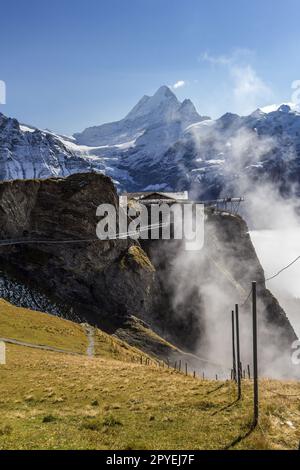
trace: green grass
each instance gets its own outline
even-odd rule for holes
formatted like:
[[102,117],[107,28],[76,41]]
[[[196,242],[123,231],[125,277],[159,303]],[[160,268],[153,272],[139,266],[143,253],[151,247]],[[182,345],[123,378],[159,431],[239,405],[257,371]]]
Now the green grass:
[[95,334],[94,338],[95,342],[95,356],[98,357],[112,358],[121,360],[125,361],[129,361],[140,362],[141,356],[144,363],[146,359],[153,360],[151,356],[133,346],[128,345],[125,341],[110,335],[98,329],[95,329]]
[[85,353],[87,348],[87,340],[85,332],[81,325],[47,314],[30,310],[25,308],[16,307],[5,301],[0,298],[0,337],[9,338],[31,343],[45,345],[80,353]]
[[[88,343],[85,329],[82,325],[48,314],[14,306],[0,298],[0,337],[17,340],[38,345],[44,345],[58,348],[77,353],[86,354]],[[133,360],[138,361],[142,355],[143,361],[151,357],[138,349],[130,346],[125,342],[106,333],[98,329],[94,329],[95,351],[95,356],[107,357],[129,361]]]

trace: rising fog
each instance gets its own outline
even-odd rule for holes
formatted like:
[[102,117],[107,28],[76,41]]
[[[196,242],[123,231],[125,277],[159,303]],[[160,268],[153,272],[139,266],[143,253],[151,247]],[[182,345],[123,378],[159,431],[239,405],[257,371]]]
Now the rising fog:
[[[250,228],[250,234],[267,278],[272,275],[300,254],[300,220],[297,214],[298,204],[292,189],[288,197],[281,194],[277,184],[263,180],[254,182],[252,170],[258,167],[262,158],[271,153],[276,144],[275,138],[261,138],[253,131],[242,129],[224,139],[224,133],[219,133],[212,125],[205,130],[210,136],[194,133],[194,140],[201,155],[203,137],[214,141],[214,149],[220,153],[225,160],[224,169],[227,185],[224,190],[224,195],[244,196],[245,200],[241,211]],[[199,340],[197,354],[223,366],[219,371],[225,378],[231,365],[231,328],[230,315],[235,303],[242,304],[251,285],[250,280],[255,280],[255,266],[250,266],[241,259],[230,242],[220,251],[214,250],[213,243],[218,241],[220,233],[213,233],[213,227],[209,232],[209,240],[205,241],[204,253],[188,253],[181,249],[173,263],[174,295],[174,311],[182,311],[178,308],[181,303],[188,303],[192,301],[191,294],[198,288],[200,301],[198,311],[205,328],[205,337]],[[278,333],[278,328],[267,322],[262,314],[259,317],[260,340],[265,344],[260,344],[260,373],[266,376],[277,377],[287,377],[297,375],[300,371],[292,368],[292,373],[285,364],[291,365],[291,355],[290,344],[286,344]],[[287,314],[294,328],[299,334],[300,326],[300,307],[298,318],[287,301],[300,296],[300,262],[266,285],[287,309]],[[242,359],[244,366],[252,363],[252,342],[251,303],[247,301],[241,323]],[[213,374],[219,369],[212,365],[207,367],[209,374]],[[264,306],[259,305],[261,314]],[[289,149],[288,159],[292,156]],[[233,279],[232,272],[236,274]]]

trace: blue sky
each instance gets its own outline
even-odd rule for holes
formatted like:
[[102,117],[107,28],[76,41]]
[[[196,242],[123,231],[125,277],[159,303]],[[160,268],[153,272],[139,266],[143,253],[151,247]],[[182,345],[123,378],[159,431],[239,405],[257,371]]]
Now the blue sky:
[[176,93],[179,99],[191,98],[200,113],[217,117],[227,111],[246,113],[259,106],[291,100],[291,82],[300,78],[299,29],[300,0],[209,0],[50,0],[28,0],[16,2],[0,2],[0,80],[5,80],[7,87],[7,105],[0,105],[0,111],[28,123],[66,133],[72,133],[90,125],[98,124],[123,117],[143,94],[152,94],[162,84],[173,85],[177,83]]

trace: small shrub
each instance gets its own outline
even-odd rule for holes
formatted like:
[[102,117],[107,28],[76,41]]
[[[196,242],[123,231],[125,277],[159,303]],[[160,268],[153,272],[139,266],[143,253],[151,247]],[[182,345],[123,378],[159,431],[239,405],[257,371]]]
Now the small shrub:
[[46,415],[45,417],[44,415],[42,422],[45,423],[49,423],[57,420],[56,419],[53,415]]
[[0,428],[0,434],[1,436],[8,435],[12,433],[12,427],[9,425],[4,425],[4,426]]
[[198,406],[199,409],[204,411],[209,410],[215,407],[216,406],[215,403],[214,403],[210,401],[205,400],[205,401],[200,402]]
[[99,431],[102,429],[102,425],[101,420],[100,422],[98,418],[91,418],[93,419],[89,419],[82,423],[81,428],[81,429],[85,429],[95,431]]
[[110,416],[106,416],[103,421],[103,425],[108,427],[112,427],[121,425],[123,424],[112,415],[108,415]]

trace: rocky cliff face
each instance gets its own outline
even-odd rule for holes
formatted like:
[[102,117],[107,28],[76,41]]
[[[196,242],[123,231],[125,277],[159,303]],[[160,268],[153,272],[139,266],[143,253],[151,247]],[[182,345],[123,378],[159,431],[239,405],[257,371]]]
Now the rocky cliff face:
[[1,270],[16,280],[44,293],[52,300],[74,311],[79,317],[109,328],[126,317],[135,314],[145,318],[151,307],[151,295],[153,284],[153,267],[137,243],[127,240],[99,241],[96,236],[96,225],[99,220],[96,216],[96,208],[101,202],[116,205],[118,201],[114,186],[109,178],[94,174],[77,174],[64,179],[30,180],[8,182],[0,184],[0,236],[2,240],[8,239],[21,240],[24,244],[0,247],[0,264]]

